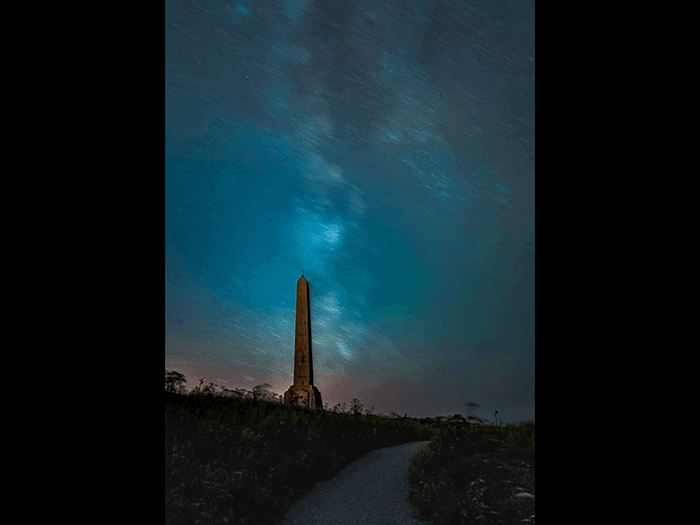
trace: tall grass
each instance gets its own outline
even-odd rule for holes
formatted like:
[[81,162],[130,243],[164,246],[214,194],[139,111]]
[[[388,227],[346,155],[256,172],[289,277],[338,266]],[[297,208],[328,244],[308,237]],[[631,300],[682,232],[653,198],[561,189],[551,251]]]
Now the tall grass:
[[408,497],[415,517],[435,525],[478,523],[490,525],[517,523],[535,514],[535,423],[501,426],[477,425],[478,418],[466,419],[462,417],[416,419],[403,416],[374,414],[354,398],[351,404],[339,404],[331,409],[311,409],[282,404],[262,388],[256,387],[253,392],[223,390],[217,393],[215,386],[197,387],[188,393],[181,388],[181,374],[166,372],[165,417],[165,524],[243,524],[272,525],[282,520],[289,508],[319,482],[334,477],[348,464],[374,449],[420,440],[433,440],[412,458],[406,470]]
[[535,423],[523,423],[501,427],[474,425],[454,426],[437,437],[425,448],[412,457],[406,470],[409,501],[412,507],[414,517],[435,525],[480,524],[494,525],[519,523],[535,515]]
[[347,465],[372,450],[418,440],[428,440],[439,432],[434,422],[411,418],[389,417],[361,412],[355,402],[348,413],[318,409],[313,410],[255,398],[233,397],[204,392],[178,393],[165,391],[165,524],[241,524],[270,525],[282,520],[292,504],[314,487],[317,482],[332,478]]

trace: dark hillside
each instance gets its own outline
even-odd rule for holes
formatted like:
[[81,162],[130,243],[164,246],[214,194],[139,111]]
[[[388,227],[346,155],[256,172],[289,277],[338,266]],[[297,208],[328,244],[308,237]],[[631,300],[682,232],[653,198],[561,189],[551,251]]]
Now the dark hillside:
[[346,413],[317,409],[313,410],[264,400],[198,392],[186,394],[165,392],[165,520],[167,524],[273,524],[283,518],[290,506],[319,482],[333,477],[348,464],[375,449],[409,442],[429,439],[438,433],[434,423],[412,418],[398,418],[357,412]]

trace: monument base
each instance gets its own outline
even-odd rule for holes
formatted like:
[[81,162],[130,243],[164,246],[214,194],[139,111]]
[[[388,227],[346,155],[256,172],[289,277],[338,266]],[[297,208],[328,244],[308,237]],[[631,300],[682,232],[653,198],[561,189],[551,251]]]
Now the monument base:
[[313,385],[293,385],[284,393],[284,404],[288,403],[295,404],[312,408],[321,408],[323,407],[321,395],[320,391]]

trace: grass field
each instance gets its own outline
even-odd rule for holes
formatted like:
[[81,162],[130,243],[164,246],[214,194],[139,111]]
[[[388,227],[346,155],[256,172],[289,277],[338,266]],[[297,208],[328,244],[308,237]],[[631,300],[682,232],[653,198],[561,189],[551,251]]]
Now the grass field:
[[535,515],[535,426],[533,422],[502,427],[469,425],[444,431],[425,448],[413,456],[406,472],[409,497],[414,517],[432,524],[516,524]]
[[165,391],[165,521],[167,525],[224,524],[272,525],[282,520],[289,508],[319,482],[332,478],[351,462],[375,449],[415,441],[432,439],[431,443],[412,459],[406,470],[409,500],[417,518],[436,524],[467,523],[516,523],[534,513],[534,424],[500,427],[481,426],[407,417],[386,416],[362,411],[356,402],[348,411],[301,408],[260,398],[197,392],[179,393]]

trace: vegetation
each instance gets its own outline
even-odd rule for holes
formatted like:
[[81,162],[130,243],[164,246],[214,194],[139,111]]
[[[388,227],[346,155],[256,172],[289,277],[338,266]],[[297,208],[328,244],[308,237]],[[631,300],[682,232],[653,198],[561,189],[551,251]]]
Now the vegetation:
[[[241,524],[272,525],[282,520],[291,506],[321,481],[333,478],[348,464],[375,449],[414,441],[434,439],[429,447],[413,458],[406,471],[410,501],[418,517],[436,524],[470,523],[487,505],[500,515],[488,514],[483,524],[518,522],[534,513],[534,499],[520,497],[513,499],[507,489],[518,490],[534,495],[534,426],[492,427],[472,425],[462,416],[417,419],[404,416],[374,414],[373,408],[365,409],[360,401],[315,410],[281,403],[279,396],[266,390],[269,385],[260,385],[251,391],[222,389],[211,383],[203,387],[203,380],[188,393],[184,388],[185,378],[179,372],[166,372],[165,414],[165,524]],[[449,514],[435,509],[452,509]],[[506,521],[517,514],[517,520]]]
[[420,440],[428,440],[437,432],[431,423],[412,418],[396,418],[372,414],[355,399],[345,413],[341,404],[329,410],[307,408],[279,403],[279,397],[257,387],[253,392],[217,390],[211,383],[209,389],[200,385],[187,394],[177,390],[171,375],[166,377],[165,410],[165,524],[273,524],[282,520],[290,507],[320,481],[331,479],[350,463],[375,449]]
[[433,440],[430,445],[413,456],[406,470],[409,500],[415,518],[435,524],[453,525],[478,523],[489,525],[520,523],[523,519],[534,523],[535,505],[535,423],[522,423],[518,425],[496,426],[472,425],[456,425]]

